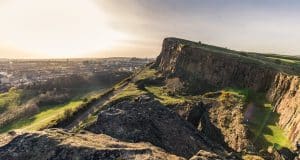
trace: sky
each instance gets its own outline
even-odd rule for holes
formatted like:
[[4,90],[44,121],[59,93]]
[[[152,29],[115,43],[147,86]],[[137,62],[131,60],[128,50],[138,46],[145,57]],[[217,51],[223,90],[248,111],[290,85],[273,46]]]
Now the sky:
[[0,0],[0,58],[62,58],[115,57],[156,57],[160,52],[162,40],[166,37],[177,37],[225,47],[232,49],[268,53],[275,53],[295,55],[300,55],[300,1],[294,0],[278,0],[165,0],[42,0]]

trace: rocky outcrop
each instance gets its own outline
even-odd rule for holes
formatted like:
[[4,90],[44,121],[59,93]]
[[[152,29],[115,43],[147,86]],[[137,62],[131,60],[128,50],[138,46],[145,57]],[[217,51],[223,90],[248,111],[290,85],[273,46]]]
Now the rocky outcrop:
[[99,113],[97,122],[88,129],[95,133],[103,133],[122,140],[133,142],[149,142],[156,146],[160,147],[171,153],[188,158],[192,156],[201,149],[205,150],[222,151],[221,147],[213,143],[207,138],[199,133],[195,127],[181,118],[173,111],[163,106],[158,102],[142,96],[133,102],[129,100],[120,102],[104,110]]
[[278,68],[268,62],[241,52],[237,52],[222,48],[203,44],[175,38],[166,38],[163,43],[161,52],[156,61],[155,66],[168,77],[179,77],[183,82],[189,93],[194,94],[204,92],[208,90],[215,90],[219,88],[229,87],[248,88],[258,92],[263,92],[267,93],[267,98],[275,107],[275,111],[279,112],[279,124],[286,132],[289,138],[294,144],[299,140],[300,134],[300,119],[299,76],[285,74]]
[[253,60],[249,57],[236,54],[230,54],[219,51],[219,52],[205,48],[205,46],[192,42],[174,38],[166,38],[164,41],[161,53],[157,59],[156,66],[164,73],[170,75],[174,75],[189,82],[189,88],[195,92],[199,92],[207,90],[209,86],[216,88],[217,87],[230,87],[250,88],[256,91],[267,91],[276,74],[275,70],[256,60]]
[[[173,106],[169,106],[174,110],[182,117],[192,124],[204,135],[215,142],[222,145],[224,148],[228,148],[228,150],[232,150],[240,152],[244,150],[252,150],[253,146],[249,139],[249,131],[244,123],[243,106],[244,104],[240,102],[240,98],[238,98],[233,95],[228,95],[222,102],[212,99],[199,101],[201,102],[180,104]],[[217,96],[217,100],[220,95]]]
[[7,144],[1,147],[0,148],[0,159],[3,160],[50,160],[60,160],[64,159],[69,160],[103,160],[128,159],[137,160],[141,159],[150,160],[183,160],[183,158],[167,153],[163,150],[148,143],[133,143],[123,142],[106,135],[100,134],[84,133],[76,134],[57,129],[54,130],[47,130],[35,132],[29,132],[18,135],[18,134]]
[[274,109],[280,115],[279,118],[279,124],[286,132],[288,136],[288,137],[295,145],[298,140],[300,143],[300,77],[298,76],[292,76],[281,73],[279,73],[274,80],[267,94],[267,97],[272,103],[273,101]]
[[227,159],[223,157],[223,158],[220,156],[214,153],[208,152],[209,151],[200,150],[197,154],[193,156],[190,160],[223,160]]
[[249,131],[244,123],[244,118],[242,108],[242,106],[234,104],[235,105],[228,105],[218,103],[213,105],[207,109],[207,113],[205,113],[204,117],[198,127],[201,132],[209,137],[214,140],[217,140],[220,144],[224,144],[235,151],[240,152],[246,150],[252,149],[252,144],[249,138]]

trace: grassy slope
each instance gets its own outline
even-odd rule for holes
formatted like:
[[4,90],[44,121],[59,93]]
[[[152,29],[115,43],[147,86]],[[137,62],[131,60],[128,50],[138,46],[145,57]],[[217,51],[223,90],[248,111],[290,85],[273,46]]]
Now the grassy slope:
[[32,91],[28,91],[24,92],[24,91],[20,89],[15,89],[13,88],[8,91],[9,92],[1,93],[0,94],[0,113],[1,113],[8,109],[13,109],[13,108],[18,106],[27,101],[30,97],[35,96],[35,93]]
[[254,115],[255,115],[255,119],[250,122],[249,128],[252,133],[254,133],[253,142],[262,147],[262,148],[266,148],[269,146],[274,146],[278,149],[282,148],[280,147],[285,147],[289,148],[291,147],[291,143],[286,136],[283,129],[280,128],[276,123],[278,120],[278,114],[274,112],[272,112],[272,107],[269,103],[265,103],[264,105],[259,108],[256,109]]
[[164,89],[160,86],[147,86],[146,88],[147,92],[151,94],[152,95],[154,95],[155,99],[159,100],[162,104],[167,105],[182,103],[187,100],[185,97],[181,96],[170,96],[166,93],[165,89]]
[[102,93],[103,89],[95,87],[92,89],[83,89],[81,94],[79,94],[74,98],[68,102],[64,104],[57,105],[53,106],[41,106],[40,108],[40,112],[37,114],[28,118],[24,118],[12,123],[4,127],[0,128],[0,133],[7,132],[11,130],[17,129],[28,130],[39,130],[50,127],[54,125],[59,121],[64,118],[64,114],[67,110],[72,112],[78,109],[79,109],[84,102],[84,98],[89,99],[95,98],[96,97]]
[[12,106],[15,106],[18,99],[19,99],[20,95],[20,91],[14,90],[10,90],[9,92],[3,93],[0,94],[0,113],[4,112],[6,110]]
[[223,91],[226,92],[233,93],[237,94],[242,95],[245,102],[247,103],[251,103],[251,102],[256,104],[252,114],[255,117],[252,117],[249,121],[248,125],[250,130],[253,134],[252,141],[257,145],[262,148],[266,149],[269,146],[274,146],[278,148],[285,147],[290,148],[291,144],[288,139],[285,135],[284,130],[279,127],[276,123],[278,120],[278,114],[272,111],[272,107],[270,103],[266,101],[265,96],[264,94],[260,93],[255,93],[250,90],[244,89],[238,89],[228,88]]
[[10,130],[16,129],[31,130],[38,130],[49,127],[50,126],[56,123],[59,119],[63,118],[64,114],[64,111],[68,109],[75,109],[80,106],[83,102],[79,100],[77,101],[72,101],[66,104],[55,106],[51,106],[43,107],[39,113],[29,118],[22,119],[5,127],[0,129],[0,133],[6,132]]
[[[295,56],[282,55],[276,54],[261,54],[253,52],[249,52],[237,51],[222,47],[215,46],[207,44],[194,42],[185,40],[181,40],[181,44],[184,46],[191,46],[196,48],[200,48],[216,54],[226,54],[238,59],[242,62],[252,63],[258,65],[260,65],[266,67],[270,67],[279,71],[284,72],[289,74],[293,74],[300,75],[300,58]],[[277,61],[280,60],[280,62]]]

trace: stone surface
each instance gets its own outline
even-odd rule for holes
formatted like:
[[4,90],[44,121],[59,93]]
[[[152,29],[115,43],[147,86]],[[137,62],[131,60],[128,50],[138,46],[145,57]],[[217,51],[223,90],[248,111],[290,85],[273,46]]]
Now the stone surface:
[[109,136],[101,134],[96,135],[91,133],[75,134],[58,129],[53,130],[48,130],[23,133],[15,136],[11,141],[0,148],[0,159],[3,160],[93,160],[104,160],[127,159],[138,160],[142,159],[149,160],[183,160],[183,158],[167,153],[163,150],[148,143],[131,143],[120,141]]
[[226,158],[223,158],[220,156],[214,153],[208,152],[209,151],[200,150],[198,153],[191,158],[189,159],[192,160],[223,160]]
[[253,149],[253,145],[250,141],[249,135],[249,131],[245,125],[244,120],[243,109],[243,105],[238,98],[234,99],[234,95],[230,95],[222,102],[215,100],[205,100],[195,103],[188,103],[180,104],[170,107],[173,109],[182,117],[192,124],[197,127],[200,132],[207,137],[212,140],[226,148],[239,152],[244,150]]
[[195,94],[219,88],[230,87],[249,88],[255,91],[268,93],[266,97],[275,107],[275,111],[279,112],[279,126],[285,130],[288,137],[295,145],[298,140],[299,142],[300,134],[300,84],[299,76],[295,75],[289,75],[273,67],[269,67],[259,60],[257,59],[254,60],[249,57],[238,54],[225,53],[221,51],[215,51],[202,46],[198,43],[175,38],[166,38],[163,43],[161,52],[156,61],[155,66],[167,76],[175,77],[179,77],[184,83],[189,92]]
[[221,150],[221,148],[199,133],[195,127],[178,116],[175,112],[160,104],[158,101],[150,100],[146,98],[139,98],[138,100],[132,101],[129,100],[120,102],[112,106],[111,106],[99,113],[97,122],[93,125],[89,127],[89,130],[95,133],[103,133],[122,140],[133,142],[139,142],[143,141],[152,143],[152,144],[162,148],[171,153],[188,158],[199,151],[200,149],[209,150]]
[[298,76],[292,76],[280,73],[278,73],[272,84],[270,89],[268,91],[267,97],[269,101],[273,102],[274,108],[279,114],[279,125],[285,130],[287,134],[289,139],[293,142],[294,145],[296,145],[297,141],[300,142],[300,77]]
[[163,73],[170,75],[174,75],[189,82],[189,86],[191,90],[195,90],[195,92],[204,91],[210,89],[209,86],[216,87],[232,87],[251,88],[257,91],[267,91],[277,72],[273,69],[266,66],[254,60],[239,55],[229,54],[221,52],[216,52],[205,48],[197,47],[197,43],[174,38],[166,38],[163,43],[161,54],[159,56],[156,61],[156,65]]

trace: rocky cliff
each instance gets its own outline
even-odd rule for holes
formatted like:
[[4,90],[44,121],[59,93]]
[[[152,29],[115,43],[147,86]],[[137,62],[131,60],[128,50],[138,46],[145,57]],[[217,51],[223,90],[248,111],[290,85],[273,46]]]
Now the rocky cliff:
[[164,40],[161,53],[157,59],[156,64],[165,74],[177,76],[188,81],[190,89],[193,89],[195,92],[204,91],[212,88],[207,88],[208,85],[214,88],[219,87],[232,87],[251,88],[256,91],[267,91],[276,74],[275,70],[262,64],[258,65],[263,62],[256,61],[249,57],[232,53],[224,53],[226,52],[208,48],[202,44],[200,44],[184,40],[172,38],[168,38]]
[[300,119],[299,76],[295,76],[300,73],[286,73],[290,67],[286,65],[281,65],[264,57],[257,58],[258,54],[254,54],[234,51],[223,48],[208,45],[189,41],[175,38],[166,38],[163,42],[161,53],[158,57],[155,64],[157,68],[161,71],[168,77],[179,77],[183,82],[189,93],[202,93],[208,90],[214,90],[218,88],[231,87],[244,88],[248,88],[258,92],[262,92],[267,93],[266,98],[274,105],[275,109],[280,115],[278,123],[286,132],[290,140],[295,144],[300,135]]
[[272,102],[274,106],[274,110],[278,112],[280,114],[279,119],[279,125],[285,130],[287,134],[289,139],[295,144],[296,144],[296,142],[300,140],[300,78],[299,76],[295,76],[287,75],[282,73],[278,73],[275,78],[267,94],[267,98]]

